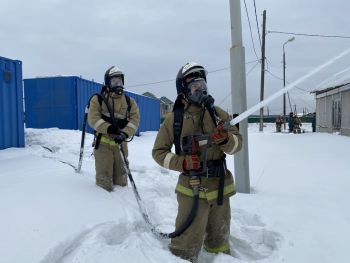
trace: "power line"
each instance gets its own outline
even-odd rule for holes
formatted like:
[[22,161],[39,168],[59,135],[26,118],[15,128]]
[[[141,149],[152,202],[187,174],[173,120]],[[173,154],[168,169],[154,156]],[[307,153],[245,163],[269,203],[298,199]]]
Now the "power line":
[[256,7],[256,3],[255,0],[253,0],[254,4],[255,16],[256,20],[256,24],[258,32],[259,38],[260,48],[262,48],[262,43],[260,33],[258,22]]
[[220,106],[222,103],[226,101],[229,96],[230,98],[231,92],[230,92],[224,97],[225,98],[221,100],[220,103],[216,104]]
[[[175,79],[169,79],[167,80],[162,80],[153,82],[141,83],[143,84],[128,85],[127,88],[131,88],[145,86],[156,84],[171,82],[175,81]],[[216,69],[209,71],[207,72],[209,73],[214,73],[230,69],[232,67],[226,67],[222,68]],[[250,64],[256,62],[260,63],[258,62],[260,61],[258,58],[257,60],[249,61],[244,64]]]
[[303,97],[306,97],[303,95],[306,95],[299,90],[296,90],[301,93],[300,95],[296,94],[297,97],[305,103],[303,104],[307,104],[305,105],[309,106],[309,108],[307,107],[309,109],[315,108],[315,105],[311,105],[310,103],[312,102],[309,100],[307,100]]
[[143,83],[144,84],[129,85],[128,88],[131,88],[144,86],[156,84],[162,83],[171,82],[175,81],[175,79],[168,79],[170,80],[165,80],[153,82]]
[[[294,100],[291,97],[291,96],[288,91],[287,93],[287,97],[288,95],[289,104],[292,112],[292,108],[291,103],[290,101],[292,100],[293,104],[296,104]],[[304,92],[303,94],[304,96],[306,92],[308,96],[309,94],[310,96],[310,91],[308,91],[297,86],[294,87],[301,92],[301,91]],[[308,102],[304,99],[302,97],[298,96],[300,100],[301,99],[304,103],[305,104],[307,104],[310,108],[306,107],[308,110],[311,110],[309,109],[314,107],[310,106],[309,102]],[[284,80],[283,79],[275,75],[271,72],[267,70],[268,73],[272,76],[280,80]],[[289,84],[291,82],[285,81]]]
[[247,77],[259,63],[258,61],[246,74]]
[[277,66],[272,64],[270,60],[266,57],[265,58],[266,61],[269,65],[270,66],[274,68],[279,68],[282,66]]
[[[227,98],[231,95],[231,91],[224,97],[225,98],[221,100],[220,103],[216,104],[218,105],[222,105],[221,104],[226,101]],[[248,71],[246,74],[247,77],[259,63],[258,61],[253,67],[249,70]]]
[[225,67],[223,68],[217,69],[210,71],[207,72],[209,73],[213,73],[226,70],[231,68],[229,67]]
[[287,35],[305,36],[314,37],[332,38],[337,38],[350,39],[350,36],[332,35],[315,34],[299,33],[290,32],[278,31],[268,31],[268,33],[286,34]]
[[[272,76],[280,80],[283,80],[283,78],[277,76],[268,70],[265,71],[267,72]],[[296,88],[307,93],[310,93],[310,91],[303,89],[297,86],[295,86]],[[286,81],[289,85],[291,83],[287,81]]]
[[275,78],[283,81],[283,78],[282,78],[278,76],[277,76],[270,71],[268,70],[265,71],[267,72],[272,76]]
[[248,23],[250,31],[251,39],[253,47],[253,49],[257,59],[259,59],[259,56],[258,56],[256,51],[253,37],[252,30],[251,26],[250,19],[246,3],[246,1],[244,0],[244,3],[247,17],[248,21]]
[[260,59],[255,60],[244,63],[246,64],[250,64],[254,62],[260,62]]

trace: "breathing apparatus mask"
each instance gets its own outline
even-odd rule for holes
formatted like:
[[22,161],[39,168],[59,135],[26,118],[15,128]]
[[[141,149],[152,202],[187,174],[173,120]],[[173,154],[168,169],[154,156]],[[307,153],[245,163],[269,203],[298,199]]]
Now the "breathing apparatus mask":
[[200,74],[196,74],[200,72],[195,72],[185,77],[185,84],[187,88],[187,97],[190,102],[195,105],[200,106],[204,105],[205,106],[213,105],[214,104],[214,100],[208,93],[208,89],[207,84],[204,78],[202,78]]
[[110,92],[113,92],[119,95],[121,95],[123,92],[124,88],[122,78],[118,76],[113,76],[115,77],[111,77],[109,83],[109,88]]

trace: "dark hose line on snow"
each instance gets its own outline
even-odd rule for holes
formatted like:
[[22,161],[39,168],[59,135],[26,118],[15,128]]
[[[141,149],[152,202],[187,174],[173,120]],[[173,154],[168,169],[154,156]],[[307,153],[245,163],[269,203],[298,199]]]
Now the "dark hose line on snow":
[[129,162],[125,154],[124,149],[122,144],[120,144],[120,150],[122,158],[123,158],[124,166],[127,172],[129,180],[132,186],[133,191],[142,216],[147,224],[148,224],[152,232],[157,236],[163,238],[173,238],[179,236],[190,226],[194,219],[196,215],[198,208],[199,200],[199,196],[198,187],[194,190],[193,205],[189,215],[183,224],[177,229],[171,233],[165,233],[158,231],[154,225],[152,224],[144,206],[142,205],[142,201],[137,189],[136,185],[133,179],[129,166]]

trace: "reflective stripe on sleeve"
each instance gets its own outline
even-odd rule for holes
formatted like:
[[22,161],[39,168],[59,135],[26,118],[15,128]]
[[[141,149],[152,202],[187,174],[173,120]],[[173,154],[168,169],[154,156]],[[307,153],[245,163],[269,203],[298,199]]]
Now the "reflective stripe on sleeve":
[[164,167],[168,169],[170,169],[169,166],[170,168],[170,163],[171,159],[176,155],[172,153],[168,153],[165,158],[164,161]]
[[95,130],[97,130],[98,127],[104,123],[106,122],[102,119],[101,119],[99,120],[95,123],[95,124],[93,128]]
[[239,142],[237,136],[233,134],[231,134],[233,138],[234,142],[234,144],[233,149],[229,152],[227,153],[229,154],[233,154],[236,150],[238,148]]
[[137,128],[138,127],[134,124],[130,122],[128,122],[127,127],[132,128],[130,129],[136,130]]
[[122,119],[126,118],[126,116],[122,114],[116,113],[115,112],[115,117],[118,117],[116,118]]

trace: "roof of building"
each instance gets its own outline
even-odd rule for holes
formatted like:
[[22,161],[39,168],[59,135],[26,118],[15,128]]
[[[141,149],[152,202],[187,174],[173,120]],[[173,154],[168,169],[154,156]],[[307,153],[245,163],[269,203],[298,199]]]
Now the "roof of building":
[[149,92],[146,92],[141,95],[143,95],[151,98],[158,99],[153,93]]
[[174,102],[167,98],[168,97],[162,96],[160,99],[160,101],[165,103],[166,104],[174,104]]
[[350,80],[348,80],[349,82],[335,86],[326,88],[321,90],[315,90],[310,93],[315,93],[316,96],[320,94],[328,92],[333,90],[338,89],[342,87],[350,84]]
[[316,88],[316,89],[311,92],[316,94],[316,96],[323,93],[331,91],[335,89],[340,88],[349,84],[350,84],[350,67],[349,67],[333,75],[329,78],[320,83]]

